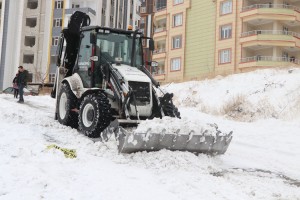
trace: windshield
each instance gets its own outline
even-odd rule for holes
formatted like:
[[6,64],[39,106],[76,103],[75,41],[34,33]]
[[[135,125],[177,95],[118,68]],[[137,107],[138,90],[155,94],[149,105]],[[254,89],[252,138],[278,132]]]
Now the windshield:
[[[132,56],[133,38],[133,36],[121,33],[115,33],[109,32],[111,33],[98,33],[97,36],[97,48],[102,50],[101,51],[100,60],[101,64],[103,64],[107,62],[115,63],[117,61],[123,64],[130,65],[131,65],[131,61],[132,57],[134,59],[133,66],[136,67],[140,67],[142,64],[142,46],[141,42],[140,37],[136,37],[135,47],[135,51],[134,56]],[[98,54],[99,50],[97,53]]]

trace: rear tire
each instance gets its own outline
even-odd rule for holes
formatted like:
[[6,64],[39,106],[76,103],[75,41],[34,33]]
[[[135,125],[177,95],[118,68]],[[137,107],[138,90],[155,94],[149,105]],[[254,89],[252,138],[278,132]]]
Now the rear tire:
[[87,95],[83,100],[80,106],[79,115],[78,120],[79,118],[79,130],[89,137],[94,138],[100,137],[100,133],[110,124],[112,117],[110,106],[109,102],[107,98],[103,93],[99,92],[100,93]]
[[76,97],[71,90],[69,85],[65,83],[61,86],[58,96],[57,101],[57,118],[59,122],[60,123],[64,125],[70,126],[73,128],[77,128],[78,126],[78,114],[75,112],[71,110],[75,108],[76,108],[77,103],[77,99]]

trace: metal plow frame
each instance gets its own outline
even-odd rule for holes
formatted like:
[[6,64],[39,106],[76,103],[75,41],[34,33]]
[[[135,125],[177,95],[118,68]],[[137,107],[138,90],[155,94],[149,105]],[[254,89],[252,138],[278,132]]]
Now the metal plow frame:
[[156,133],[151,133],[149,129],[146,133],[131,133],[127,132],[124,128],[118,127],[115,133],[119,142],[118,149],[120,153],[131,153],[143,151],[148,151],[146,152],[154,151],[158,151],[163,149],[167,149],[173,151],[186,151],[198,154],[198,153],[202,153],[214,155],[223,154],[225,153],[232,139],[232,132],[224,136],[220,136],[218,133],[216,136],[206,135],[194,135],[194,132],[189,133],[191,134],[185,135],[179,134],[179,129],[176,134]]

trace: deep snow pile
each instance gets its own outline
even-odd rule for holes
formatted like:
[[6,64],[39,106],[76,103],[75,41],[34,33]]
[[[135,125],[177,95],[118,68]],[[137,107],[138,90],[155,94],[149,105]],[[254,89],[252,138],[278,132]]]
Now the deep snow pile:
[[288,120],[300,117],[300,69],[267,69],[265,70],[259,70],[248,73],[231,75],[226,77],[218,77],[214,79],[202,81],[195,81],[177,84],[171,84],[164,86],[165,91],[174,92],[174,103],[181,106],[193,107],[199,111],[210,114],[226,116],[232,119],[243,121],[254,121],[260,119],[266,119],[271,118]]
[[182,119],[167,117],[169,116],[166,116],[161,119],[157,118],[155,118],[152,120],[146,120],[140,123],[136,130],[133,131],[136,133],[146,133],[148,132],[153,133],[176,134],[183,135],[187,135],[191,133],[194,135],[216,136],[216,134],[219,134],[220,136],[227,135],[230,131],[225,132],[218,129],[218,127],[216,124],[206,123],[203,122],[203,119],[201,120],[193,118],[183,117]]
[[[280,73],[276,70],[266,70],[259,72],[235,75],[229,77],[207,81],[176,84],[176,88],[172,85],[166,88],[173,90],[183,119],[190,122],[215,123],[223,130],[231,130],[235,133],[233,139],[225,155],[216,156],[200,155],[184,152],[172,152],[165,150],[150,153],[142,152],[127,155],[117,153],[117,142],[112,138],[106,143],[92,140],[84,136],[76,130],[61,125],[54,119],[54,108],[55,100],[47,96],[25,97],[25,104],[18,104],[11,95],[0,95],[0,199],[23,199],[27,200],[44,199],[87,199],[124,200],[149,199],[196,200],[201,199],[224,200],[243,199],[279,200],[283,199],[294,200],[300,200],[300,168],[299,149],[300,131],[299,117],[293,120],[285,121],[272,117],[248,123],[225,119],[216,107],[223,108],[226,86],[229,91],[255,91],[252,87],[265,88],[263,80],[262,75],[275,78],[280,82],[285,82],[284,87],[274,88],[265,97],[270,103],[277,97],[276,101],[293,103],[298,100],[290,98],[288,94],[299,85],[300,75],[299,70],[295,69],[290,74],[287,70]],[[56,149],[46,149],[53,144],[63,148],[75,149],[78,157],[74,159],[67,159],[62,152]],[[216,116],[199,112],[204,101],[209,114],[218,111]],[[193,89],[203,88],[199,94],[189,90],[188,84],[193,85]],[[292,112],[294,107],[286,106],[285,112]],[[175,124],[169,121],[164,126],[171,128]],[[194,100],[194,106],[186,101],[187,97]],[[244,80],[252,80],[253,84],[245,84]],[[251,99],[246,92],[245,99]],[[203,93],[207,86],[207,94]]]

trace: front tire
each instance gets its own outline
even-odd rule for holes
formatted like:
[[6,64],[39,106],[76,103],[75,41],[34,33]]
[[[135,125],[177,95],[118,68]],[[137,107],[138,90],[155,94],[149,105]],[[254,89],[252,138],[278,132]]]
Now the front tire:
[[71,110],[75,108],[76,108],[77,103],[77,99],[76,97],[71,90],[69,85],[65,83],[61,86],[58,96],[57,101],[57,118],[59,122],[60,123],[64,125],[70,126],[73,128],[77,128],[78,126],[78,114],[75,112]]
[[89,137],[94,138],[100,137],[100,133],[110,124],[112,117],[109,102],[107,98],[103,93],[99,92],[100,93],[87,95],[83,100],[80,106],[79,115],[78,120],[79,118],[79,130]]

